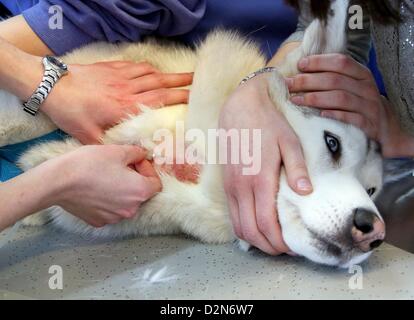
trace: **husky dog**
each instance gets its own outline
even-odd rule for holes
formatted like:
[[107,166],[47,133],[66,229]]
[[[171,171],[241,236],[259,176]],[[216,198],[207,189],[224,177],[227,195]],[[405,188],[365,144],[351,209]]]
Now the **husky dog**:
[[[283,169],[280,178],[280,190],[275,200],[285,243],[296,253],[318,263],[344,267],[364,261],[384,239],[385,229],[383,221],[373,201],[382,188],[382,160],[378,145],[367,138],[361,130],[334,120],[320,117],[316,110],[296,106],[290,102],[284,78],[299,73],[296,66],[299,59],[312,54],[344,52],[345,42],[348,1],[337,0],[332,2],[330,13],[325,22],[316,18],[307,29],[301,46],[291,52],[277,70],[268,74],[268,89],[275,106],[285,117],[300,139],[314,190],[310,195],[300,196],[289,188]],[[220,110],[227,98],[245,76],[265,66],[265,59],[256,45],[233,32],[217,31],[210,34],[196,50],[173,44],[165,44],[152,39],[142,43],[116,45],[104,43],[94,44],[79,49],[61,58],[68,63],[89,63],[120,60],[147,61],[163,72],[195,72],[188,106],[180,105],[157,109],[142,108],[139,115],[130,117],[118,125],[108,130],[103,138],[104,144],[134,144],[144,146],[152,156],[154,147],[153,134],[160,129],[175,130],[177,121],[184,121],[186,129],[197,128],[207,134],[207,130],[217,128]],[[229,217],[220,165],[207,163],[202,167],[197,183],[182,182],[173,175],[160,172],[163,190],[140,207],[139,214],[133,219],[95,229],[57,206],[27,218],[24,223],[31,225],[43,224],[51,218],[56,226],[72,232],[87,233],[96,237],[118,237],[132,235],[162,235],[184,233],[207,243],[223,243],[236,240]],[[56,128],[44,114],[34,118],[21,111],[21,101],[7,92],[0,92],[0,146],[20,142],[43,135]],[[47,160],[71,151],[82,146],[77,140],[70,138],[62,142],[51,142],[35,146],[20,158],[20,165],[25,171]]]

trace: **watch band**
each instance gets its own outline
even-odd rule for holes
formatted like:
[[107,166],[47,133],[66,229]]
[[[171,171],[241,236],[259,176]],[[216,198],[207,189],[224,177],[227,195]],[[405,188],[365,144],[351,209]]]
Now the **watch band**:
[[[46,56],[42,61],[45,69],[43,77],[41,82],[36,90],[32,95],[27,102],[23,103],[23,110],[30,114],[30,115],[35,116],[39,110],[43,102],[44,102],[54,86],[58,81],[61,77],[67,73],[67,66],[61,63],[62,67],[55,64],[60,62],[55,57]],[[56,61],[56,63],[50,62],[52,61]]]
[[52,69],[48,70],[45,70],[45,73],[39,86],[27,102],[23,104],[23,110],[34,116],[36,115],[40,108],[40,107],[45,100],[48,95],[59,78],[56,72]]

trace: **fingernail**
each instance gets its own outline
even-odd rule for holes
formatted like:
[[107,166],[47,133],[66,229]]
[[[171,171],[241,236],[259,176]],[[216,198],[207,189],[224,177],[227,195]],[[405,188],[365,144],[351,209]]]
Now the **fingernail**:
[[312,186],[309,180],[304,178],[300,179],[299,179],[297,183],[297,187],[299,191],[303,191],[305,192],[312,191]]
[[309,59],[305,57],[306,58],[303,58],[299,61],[298,66],[300,70],[302,70],[306,69],[309,63]]
[[290,251],[286,253],[290,256],[296,257],[299,255],[291,251]]
[[291,89],[291,88],[293,85],[293,79],[291,78],[285,78],[285,81],[289,89]]
[[294,95],[296,96],[292,96],[290,100],[292,100],[290,101],[297,105],[301,105],[304,104],[304,97],[301,95]]

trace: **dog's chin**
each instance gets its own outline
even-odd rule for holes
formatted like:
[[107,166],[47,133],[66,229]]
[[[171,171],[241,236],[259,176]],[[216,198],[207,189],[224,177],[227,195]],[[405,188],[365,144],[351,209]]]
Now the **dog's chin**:
[[361,253],[353,255],[351,258],[339,265],[338,266],[338,267],[347,269],[353,266],[358,265],[365,261],[372,253],[373,252],[368,252],[366,253]]
[[310,260],[322,264],[340,268],[345,268],[347,269],[355,265],[361,264],[363,262],[373,253],[371,252],[362,252],[358,249],[351,248],[349,249],[343,249],[343,253],[339,255],[335,255],[330,253],[330,249],[327,245],[326,247],[319,245],[317,248],[317,252],[307,256],[306,253],[304,256]]
[[342,268],[348,268],[353,265],[359,264],[365,260],[370,256],[371,252],[366,253],[351,247],[348,245],[341,245],[331,242],[318,232],[307,226],[302,219],[298,208],[294,205],[290,204],[289,221],[284,221],[285,223],[281,223],[284,241],[291,250],[296,254],[304,257],[316,263],[331,266]]

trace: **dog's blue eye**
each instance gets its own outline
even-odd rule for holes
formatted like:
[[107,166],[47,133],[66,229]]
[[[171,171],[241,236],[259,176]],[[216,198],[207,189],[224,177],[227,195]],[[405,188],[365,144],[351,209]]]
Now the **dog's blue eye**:
[[369,188],[367,191],[367,192],[370,197],[374,195],[376,191],[376,189],[374,186],[373,188]]
[[328,148],[331,153],[335,154],[339,152],[340,150],[340,143],[338,139],[332,135],[328,133],[325,133],[325,141]]

